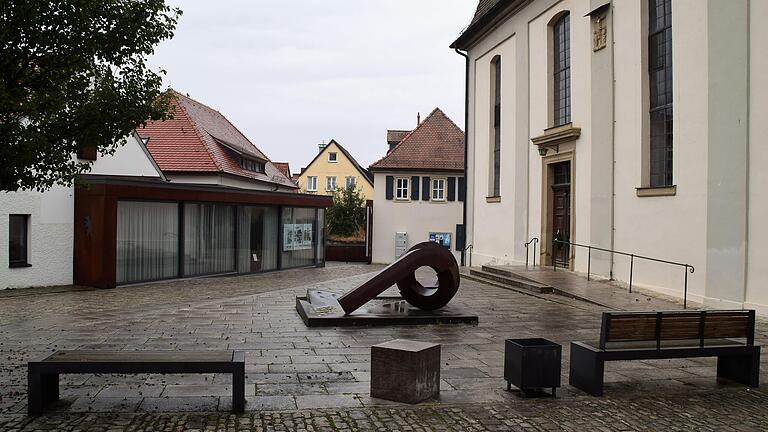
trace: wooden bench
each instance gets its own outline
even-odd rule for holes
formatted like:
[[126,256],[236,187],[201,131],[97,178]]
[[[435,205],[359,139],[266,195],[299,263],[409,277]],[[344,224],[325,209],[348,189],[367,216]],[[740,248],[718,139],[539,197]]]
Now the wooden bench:
[[739,311],[693,311],[603,313],[599,343],[572,342],[570,352],[570,384],[594,396],[602,396],[604,381],[604,361],[710,357],[717,357],[717,375],[752,387],[759,387],[760,346],[754,345],[755,310]]
[[59,374],[84,374],[88,373],[115,374],[131,374],[142,373],[165,374],[200,373],[231,373],[233,377],[232,384],[232,408],[234,412],[243,412],[245,404],[244,385],[245,376],[244,353],[240,351],[210,351],[202,352],[168,351],[59,351],[42,360],[28,362],[28,415],[37,415],[42,413],[45,406],[59,400]]

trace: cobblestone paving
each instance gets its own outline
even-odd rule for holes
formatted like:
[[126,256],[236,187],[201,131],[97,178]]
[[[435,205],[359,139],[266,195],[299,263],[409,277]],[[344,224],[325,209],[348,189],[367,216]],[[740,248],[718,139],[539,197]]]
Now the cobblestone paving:
[[[557,398],[526,399],[503,390],[503,340],[508,337],[544,337],[563,344],[563,384],[567,383],[569,341],[594,339],[598,333],[601,307],[558,296],[535,297],[465,280],[454,303],[480,315],[480,325],[308,329],[294,311],[295,297],[312,288],[343,292],[366,280],[378,267],[335,264],[323,269],[309,269],[255,276],[195,280],[121,288],[109,291],[87,291],[0,298],[0,430],[381,430],[768,430],[768,385],[755,390],[715,379],[714,359],[618,362],[606,365],[606,396],[596,399],[564,384]],[[57,350],[77,348],[119,350],[200,349],[236,349],[246,351],[246,415],[229,415],[231,389],[228,375],[62,375],[62,400],[46,417],[26,418],[26,361]],[[395,338],[408,338],[442,343],[441,398],[415,407],[369,398],[369,346]],[[756,340],[766,343],[768,326],[761,320]],[[763,356],[761,382],[768,383],[768,356]]]

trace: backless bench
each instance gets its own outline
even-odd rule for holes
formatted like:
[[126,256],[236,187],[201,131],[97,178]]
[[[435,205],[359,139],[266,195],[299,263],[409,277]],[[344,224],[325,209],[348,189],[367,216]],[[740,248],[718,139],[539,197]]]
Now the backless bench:
[[232,383],[233,411],[239,413],[244,411],[245,402],[244,389],[245,372],[244,363],[244,353],[240,351],[213,351],[197,352],[175,351],[59,351],[40,361],[32,361],[28,363],[28,415],[37,415],[42,413],[45,406],[59,400],[59,374],[132,374],[141,373],[164,374],[208,373],[231,373],[233,377]]
[[701,357],[717,357],[717,376],[730,379],[751,387],[759,387],[760,346],[754,344],[755,310],[725,311],[620,312],[616,313],[603,312],[599,343],[571,342],[569,383],[595,397],[603,394],[604,361],[684,358]]

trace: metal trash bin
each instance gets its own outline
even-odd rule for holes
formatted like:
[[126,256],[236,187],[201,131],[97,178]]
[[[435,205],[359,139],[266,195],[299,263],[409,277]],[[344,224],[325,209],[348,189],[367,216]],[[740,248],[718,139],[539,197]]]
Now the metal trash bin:
[[561,387],[561,355],[562,349],[561,345],[542,338],[524,338],[520,339],[505,339],[504,377],[507,382],[507,390],[511,391],[511,385],[514,385],[522,391],[525,397],[532,390],[551,388],[552,396],[556,396],[556,388]]

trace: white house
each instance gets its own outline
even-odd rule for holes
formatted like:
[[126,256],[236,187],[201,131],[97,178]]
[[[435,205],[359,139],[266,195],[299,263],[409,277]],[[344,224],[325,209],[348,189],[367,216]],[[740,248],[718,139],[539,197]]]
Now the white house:
[[391,147],[386,156],[371,165],[369,169],[374,175],[374,184],[379,185],[374,190],[373,243],[373,263],[391,263],[412,246],[423,241],[435,241],[452,250],[458,261],[460,255],[457,238],[461,230],[464,195],[464,133],[440,109],[436,109],[414,129],[407,133],[397,145]]
[[[467,195],[467,244],[473,244],[473,264],[524,262],[526,242],[535,237],[541,239],[542,260],[586,273],[589,253],[583,247],[552,247],[554,238],[693,265],[696,273],[689,274],[689,298],[717,307],[752,308],[768,314],[767,250],[768,180],[768,149],[760,138],[759,127],[768,121],[768,27],[758,25],[768,18],[768,2],[741,0],[716,1],[680,0],[481,0],[471,24],[451,46],[467,56],[468,110]],[[684,273],[681,267],[635,259],[633,284],[683,297]],[[627,282],[630,272],[631,258],[592,251],[591,272]]]
[[[0,289],[36,286],[52,286],[73,284],[74,216],[74,186],[55,186],[46,192],[28,191],[0,192],[0,226],[9,227],[0,231],[0,244],[9,246],[0,248]],[[114,155],[96,158],[84,152],[78,155],[81,162],[91,160],[91,175],[111,175],[130,178],[165,179],[155,163],[141,138],[135,133],[126,138],[125,144],[117,149]]]

